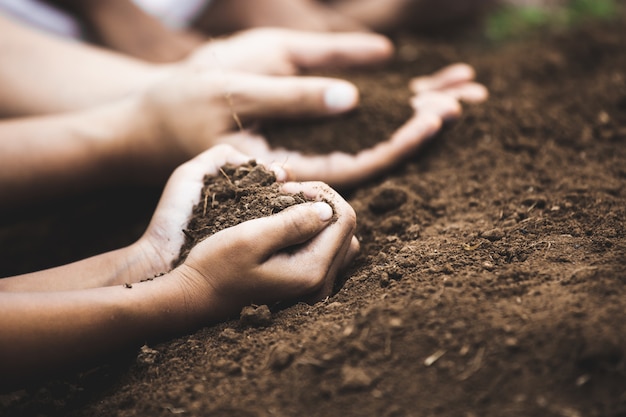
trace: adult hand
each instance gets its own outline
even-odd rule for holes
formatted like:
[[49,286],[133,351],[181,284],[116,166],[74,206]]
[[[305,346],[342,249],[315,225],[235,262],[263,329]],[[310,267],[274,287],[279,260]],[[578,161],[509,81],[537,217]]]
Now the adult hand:
[[263,28],[244,31],[229,37],[210,41],[198,49],[186,60],[186,64],[194,68],[228,71],[232,70],[273,75],[293,75],[304,69],[314,69],[336,67],[374,65],[383,62],[390,58],[393,52],[393,45],[386,37],[377,34],[357,33],[319,33],[273,28]]
[[133,97],[119,111],[124,113],[131,131],[123,140],[119,154],[125,159],[124,166],[134,167],[136,176],[143,174],[153,178],[155,171],[168,172],[176,166],[220,142],[220,137],[241,128],[243,124],[249,125],[265,119],[322,116],[344,112],[354,107],[358,101],[358,90],[351,84],[342,80],[317,77],[277,77],[245,73],[210,71],[195,71],[187,69],[142,94]]
[[135,124],[145,128],[131,144],[129,155],[135,155],[165,169],[182,162],[218,143],[228,143],[243,152],[270,162],[291,166],[294,177],[301,181],[321,180],[335,187],[351,186],[377,175],[411,155],[425,142],[439,131],[443,122],[459,117],[462,109],[460,102],[479,102],[487,98],[488,93],[485,87],[473,81],[475,76],[474,70],[466,64],[455,64],[427,77],[419,77],[412,81],[411,87],[416,94],[411,101],[415,115],[396,131],[390,139],[354,155],[338,152],[326,155],[306,156],[291,150],[270,148],[265,139],[242,129],[243,124],[248,125],[268,119],[333,115],[353,108],[358,103],[358,92],[352,84],[341,80],[316,77],[275,77],[245,73],[206,71],[183,71],[179,76],[153,88],[143,96]]
[[363,150],[354,155],[341,152],[336,152],[326,155],[304,155],[298,152],[282,149],[272,149],[263,137],[246,132],[220,137],[219,142],[228,143],[247,153],[252,154],[266,161],[281,164],[298,180],[321,180],[335,187],[349,187],[377,175],[399,163],[414,152],[441,129],[442,123],[454,120],[460,116],[462,111],[461,102],[478,103],[487,99],[488,91],[484,86],[474,81],[475,73],[472,67],[462,63],[448,66],[429,76],[418,77],[412,80],[410,86],[415,95],[410,101],[415,112],[413,117],[397,130],[389,140],[380,143],[372,148]]

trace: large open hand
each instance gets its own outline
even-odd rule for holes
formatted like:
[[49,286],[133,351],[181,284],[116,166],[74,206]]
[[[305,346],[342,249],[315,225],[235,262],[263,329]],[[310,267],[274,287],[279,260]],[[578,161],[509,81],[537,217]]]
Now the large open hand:
[[[131,130],[122,146],[121,154],[136,171],[134,179],[146,174],[153,181],[155,172],[163,174],[219,142],[221,136],[266,119],[323,116],[344,112],[354,107],[358,102],[358,91],[354,85],[342,80],[317,77],[285,76],[279,77],[246,73],[194,70],[186,69],[143,93],[129,99],[131,103],[122,108]],[[134,110],[129,113],[128,107]],[[238,147],[245,152],[245,148]]]
[[459,117],[462,111],[461,102],[479,103],[488,97],[487,89],[481,84],[474,82],[475,74],[473,68],[465,64],[453,64],[429,76],[418,77],[411,81],[410,89],[416,94],[410,102],[415,111],[414,116],[396,131],[389,140],[384,141],[372,148],[364,150],[355,155],[339,152],[323,155],[308,156],[291,150],[271,148],[263,137],[247,132],[243,132],[219,138],[221,142],[230,144],[245,152],[252,154],[266,161],[281,164],[298,180],[318,180],[326,182],[334,187],[343,187],[352,186],[386,170],[413,154],[418,148],[439,131],[443,123]]

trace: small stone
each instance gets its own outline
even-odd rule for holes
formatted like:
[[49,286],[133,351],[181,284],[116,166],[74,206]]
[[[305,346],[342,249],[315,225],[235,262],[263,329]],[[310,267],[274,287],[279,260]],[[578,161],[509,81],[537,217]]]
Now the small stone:
[[287,345],[283,344],[279,344],[274,347],[270,354],[268,362],[268,366],[272,369],[278,371],[282,370],[288,367],[292,362],[294,358],[296,353],[294,349]]
[[363,390],[369,388],[373,382],[373,378],[364,370],[362,368],[354,367],[346,365],[341,370],[341,389],[346,390]]
[[273,212],[278,212],[283,210],[296,204],[297,204],[297,200],[293,196],[287,195],[278,196],[271,201],[272,209],[273,207]]
[[373,197],[369,204],[370,211],[375,214],[382,214],[398,208],[401,206],[407,201],[408,197],[406,192],[398,188],[388,187],[381,190],[375,195]]
[[232,360],[224,359],[218,359],[214,364],[215,367],[223,372],[228,375],[239,375],[242,373],[242,369],[240,365]]
[[140,349],[140,351],[136,359],[137,364],[141,366],[148,366],[152,365],[157,362],[160,356],[160,352],[147,346],[148,345],[143,345]]
[[398,329],[403,327],[403,321],[401,318],[397,317],[391,317],[389,321],[389,327],[393,329]]
[[502,229],[498,228],[494,228],[486,231],[481,234],[482,237],[487,239],[491,241],[497,241],[502,239],[505,235],[504,231]]
[[239,339],[239,335],[234,329],[230,328],[226,328],[220,333],[219,337],[225,341],[233,343],[238,341]]
[[446,264],[442,266],[441,271],[442,273],[447,274],[453,274],[455,271],[452,265],[448,263],[446,263]]
[[406,229],[406,234],[409,239],[415,240],[419,238],[421,233],[421,226],[418,224],[414,224],[410,226]]
[[389,274],[386,272],[382,272],[380,276],[380,286],[384,288],[389,286],[391,281]]
[[240,314],[240,323],[244,325],[255,327],[264,327],[270,325],[272,320],[272,316],[270,311],[267,305],[262,305],[260,306],[247,306],[243,308]]
[[517,348],[519,345],[519,343],[517,339],[513,337],[509,337],[505,339],[505,346],[509,348]]

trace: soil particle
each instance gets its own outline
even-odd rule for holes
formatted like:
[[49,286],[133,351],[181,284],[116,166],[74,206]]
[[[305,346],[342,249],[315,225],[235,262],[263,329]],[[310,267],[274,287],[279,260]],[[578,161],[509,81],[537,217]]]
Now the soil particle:
[[344,365],[341,370],[341,380],[340,389],[345,391],[352,390],[363,390],[368,388],[372,385],[374,381],[373,377],[368,374],[364,369],[347,365]]
[[493,228],[495,229],[490,229],[485,231],[481,233],[481,237],[482,237],[489,240],[490,241],[497,241],[502,239],[505,235],[504,231],[500,228]]
[[292,363],[297,352],[295,349],[288,345],[283,343],[279,343],[271,350],[268,361],[268,367],[276,371],[282,370],[286,368]]
[[258,306],[248,306],[244,307],[241,311],[239,320],[241,324],[245,326],[260,327],[264,327],[269,326],[272,322],[272,315],[270,310],[267,305],[262,305]]
[[401,189],[391,187],[387,187],[380,190],[377,194],[373,196],[369,204],[370,210],[375,214],[383,214],[400,207],[407,201],[408,197],[406,192]]
[[145,345],[140,348],[140,351],[136,359],[137,364],[141,366],[150,366],[155,364],[158,360],[160,356],[160,352],[154,349],[153,349],[146,345]]

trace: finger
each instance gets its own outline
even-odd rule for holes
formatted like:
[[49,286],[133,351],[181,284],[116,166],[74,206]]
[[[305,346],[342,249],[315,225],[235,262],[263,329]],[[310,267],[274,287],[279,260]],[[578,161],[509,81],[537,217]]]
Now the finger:
[[438,92],[425,92],[413,97],[411,103],[414,109],[419,113],[432,113],[438,116],[445,121],[451,120],[460,117],[462,110],[460,103],[453,96]]
[[307,299],[307,302],[312,303],[320,301],[333,294],[333,292],[337,278],[343,269],[345,269],[351,262],[359,251],[360,247],[358,241],[354,235],[350,238],[345,240],[344,244],[333,261],[328,271],[323,283],[318,290]]
[[346,253],[342,263],[342,269],[347,268],[354,260],[360,251],[360,243],[356,237],[357,236],[353,236],[350,243],[348,250]]
[[274,118],[281,117],[286,118],[308,116],[321,116],[345,112],[355,107],[359,99],[358,89],[352,84],[346,81],[335,79],[319,77],[277,77],[249,74],[232,74],[225,78],[225,96],[229,99],[232,106],[232,110],[242,118]]
[[439,90],[441,93],[449,95],[459,100],[469,103],[481,103],[488,99],[489,93],[486,87],[481,84],[473,82],[466,82]]
[[236,227],[239,235],[247,237],[247,241],[254,241],[259,243],[255,250],[257,258],[263,260],[267,259],[277,252],[288,247],[301,244],[310,240],[328,226],[333,216],[333,210],[326,202],[315,202],[300,204],[290,207],[274,215],[242,223]]
[[[301,68],[313,68],[368,65],[383,62],[389,59],[393,53],[393,45],[389,39],[381,35],[370,33],[313,33],[292,31],[284,34],[285,44],[292,62]],[[333,19],[333,25],[349,25],[346,21],[338,22]]]
[[458,84],[474,80],[475,76],[475,70],[470,66],[463,63],[458,63],[446,67],[429,76],[425,76],[414,78],[410,83],[410,87],[413,92],[417,94],[427,91],[431,91],[438,90]]
[[433,113],[419,113],[394,133],[391,139],[380,143],[374,147],[361,151],[355,155],[339,152],[326,155],[306,156],[296,152],[278,151],[273,151],[271,157],[280,160],[287,160],[292,169],[295,178],[302,181],[315,180],[321,180],[334,187],[346,187],[353,186],[374,176],[394,166],[412,154],[423,144],[440,130],[442,123],[441,119]]
[[350,249],[353,235],[356,228],[356,215],[352,207],[333,190],[325,184],[318,182],[308,183],[287,183],[282,188],[289,192],[300,192],[309,198],[323,199],[332,202],[335,213],[335,220],[324,230],[303,245],[299,246],[295,252],[288,252],[278,253],[261,266],[270,270],[281,271],[280,276],[285,280],[299,280],[301,288],[306,288],[308,294],[315,294],[315,298],[327,296],[331,293],[335,279]]
[[331,259],[331,261],[325,274],[321,280],[312,287],[317,288],[306,299],[305,301],[311,304],[321,301],[333,294],[336,280],[343,268],[344,261],[351,246],[352,239],[348,236],[343,240],[343,244]]

